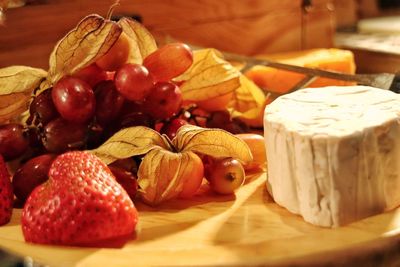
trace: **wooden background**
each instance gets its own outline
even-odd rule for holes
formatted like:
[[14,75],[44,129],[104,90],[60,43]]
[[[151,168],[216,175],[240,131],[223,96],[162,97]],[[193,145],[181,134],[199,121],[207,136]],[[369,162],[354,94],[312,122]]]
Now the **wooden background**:
[[[327,47],[333,46],[334,16],[332,0],[312,0],[313,6],[306,9],[302,9],[302,0],[147,0],[121,0],[121,6],[115,10],[115,15],[140,16],[145,24],[159,39],[172,38],[198,45],[218,48],[229,51],[251,55],[270,52],[297,50],[304,48]],[[105,16],[113,0],[49,0],[40,2],[36,5],[27,5],[23,7],[7,10],[6,27],[0,27],[0,67],[18,64],[47,68],[49,55],[56,42],[78,23],[81,18],[90,13],[97,13]]]
[[[380,10],[376,0],[312,0],[313,6],[306,8],[302,7],[302,0],[134,0],[121,0],[121,6],[115,10],[115,17],[122,16],[138,16],[142,18],[143,22],[161,42],[171,38],[198,45],[218,48],[223,50],[250,55],[297,50],[320,47],[332,47],[335,28],[354,28],[359,19],[376,16],[400,14],[400,10]],[[23,7],[8,10],[6,27],[0,27],[0,67],[12,65],[27,65],[37,67],[47,68],[49,55],[56,42],[78,23],[81,18],[90,13],[96,13],[105,16],[109,7],[115,0],[27,0],[28,4]],[[360,55],[356,54],[357,63],[361,66],[360,70],[364,70]]]

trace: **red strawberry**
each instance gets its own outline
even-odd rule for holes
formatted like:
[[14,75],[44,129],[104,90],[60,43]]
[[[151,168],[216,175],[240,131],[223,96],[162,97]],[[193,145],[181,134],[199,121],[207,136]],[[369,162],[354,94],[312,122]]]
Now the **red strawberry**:
[[13,197],[14,197],[9,173],[8,172],[6,165],[2,156],[0,154],[0,225],[3,225],[9,222],[11,218],[13,205]]
[[49,244],[87,246],[97,246],[108,240],[113,240],[120,238],[131,237],[134,232],[138,215],[133,203],[126,192],[116,181],[108,167],[95,156],[86,152],[75,151],[64,154],[56,158],[49,169],[49,180],[43,184],[35,188],[27,200],[22,213],[22,229],[26,242]]

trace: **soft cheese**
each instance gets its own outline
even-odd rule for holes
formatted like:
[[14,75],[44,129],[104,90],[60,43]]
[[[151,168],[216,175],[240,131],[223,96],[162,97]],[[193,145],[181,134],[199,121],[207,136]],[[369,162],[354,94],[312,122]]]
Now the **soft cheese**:
[[305,89],[279,97],[265,109],[264,126],[268,164],[267,188],[276,202],[290,211],[301,215],[306,221],[319,226],[338,226],[392,209],[400,205],[400,95],[376,88],[361,86],[349,86],[347,87],[330,87]]

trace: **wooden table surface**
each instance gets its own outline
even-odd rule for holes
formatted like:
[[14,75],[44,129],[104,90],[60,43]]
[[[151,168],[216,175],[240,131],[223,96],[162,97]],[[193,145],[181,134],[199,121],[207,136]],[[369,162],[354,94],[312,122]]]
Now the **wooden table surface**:
[[312,266],[395,266],[400,255],[400,209],[366,219],[340,228],[332,229],[316,227],[304,222],[300,217],[290,213],[273,202],[265,189],[265,174],[248,176],[247,183],[237,192],[236,197],[215,195],[205,187],[203,193],[189,201],[177,200],[154,209],[139,203],[137,205],[140,212],[140,222],[137,238],[127,243],[123,248],[114,249],[59,247],[28,244],[24,242],[20,225],[20,210],[15,210],[12,220],[9,224],[0,228],[0,246],[7,250],[31,257],[38,262],[54,266],[77,266],[81,267],[102,266],[184,266],[192,265],[211,266],[219,265],[230,266]]

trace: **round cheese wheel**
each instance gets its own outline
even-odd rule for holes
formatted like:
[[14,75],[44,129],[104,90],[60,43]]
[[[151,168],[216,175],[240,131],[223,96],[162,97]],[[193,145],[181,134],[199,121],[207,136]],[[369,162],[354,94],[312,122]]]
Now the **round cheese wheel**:
[[266,107],[264,117],[264,132],[266,144],[268,171],[267,188],[276,202],[294,213],[299,214],[308,222],[316,225],[332,227],[352,222],[394,208],[400,204],[400,95],[381,89],[363,86],[333,87],[311,88],[301,90],[282,96]]

